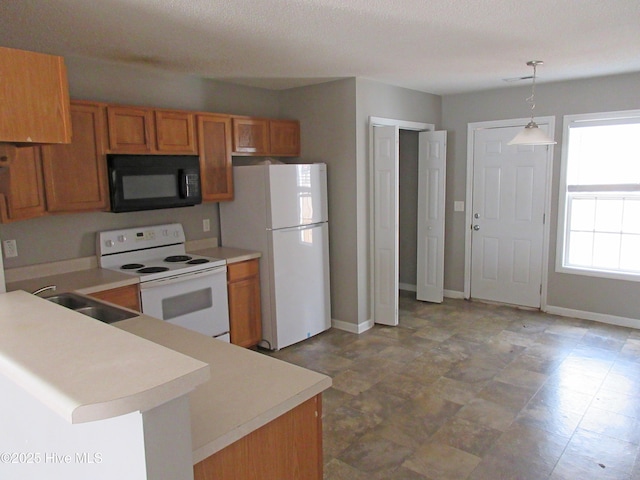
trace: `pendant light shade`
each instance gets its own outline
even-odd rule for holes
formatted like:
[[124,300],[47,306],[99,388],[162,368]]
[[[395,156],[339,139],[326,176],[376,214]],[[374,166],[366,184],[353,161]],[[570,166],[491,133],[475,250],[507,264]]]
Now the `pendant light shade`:
[[531,110],[531,120],[507,145],[551,145],[557,143],[538,127],[534,120],[535,98],[536,67],[544,62],[537,60],[527,62],[527,65],[533,67],[532,86],[532,95],[525,100],[529,103]]
[[525,126],[523,130],[516,135],[507,145],[548,145],[557,143],[552,139],[542,130],[538,126],[533,120]]

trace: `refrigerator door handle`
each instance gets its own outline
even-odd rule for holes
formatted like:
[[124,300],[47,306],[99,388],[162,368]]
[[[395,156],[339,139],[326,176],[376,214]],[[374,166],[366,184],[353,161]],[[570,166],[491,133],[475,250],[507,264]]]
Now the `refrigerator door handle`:
[[321,222],[323,223],[318,223],[303,225],[292,227],[283,228],[275,229],[267,228],[267,231],[273,232],[282,231],[280,232],[293,231],[300,231],[320,227],[318,226],[324,225],[322,224],[326,222]]

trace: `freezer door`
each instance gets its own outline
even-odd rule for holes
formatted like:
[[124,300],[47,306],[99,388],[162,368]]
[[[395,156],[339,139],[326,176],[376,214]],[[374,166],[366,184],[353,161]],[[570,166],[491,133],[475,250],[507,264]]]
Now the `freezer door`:
[[328,250],[328,227],[326,223],[272,232],[273,256],[274,297],[275,313],[271,319],[275,338],[270,340],[273,348],[280,349],[322,332],[330,327],[329,267]]
[[313,224],[327,221],[326,174],[326,164],[298,164],[294,165],[268,165],[271,229],[275,229]]

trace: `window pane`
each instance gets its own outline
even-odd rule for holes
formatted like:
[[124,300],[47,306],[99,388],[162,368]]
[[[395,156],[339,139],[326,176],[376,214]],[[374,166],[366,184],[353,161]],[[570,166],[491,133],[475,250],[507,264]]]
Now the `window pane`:
[[567,183],[572,185],[640,183],[640,163],[637,159],[640,148],[637,141],[640,136],[640,124],[603,125],[570,129],[569,146],[569,163]]
[[629,271],[635,271],[640,272],[640,235],[623,235],[621,249],[620,268]]
[[575,266],[582,266],[587,267],[592,265],[593,241],[593,233],[571,232],[569,244],[570,245],[569,254],[569,264]]
[[596,211],[595,230],[601,232],[620,232],[622,225],[622,215],[623,201],[620,199],[609,199],[598,197],[596,204]]
[[620,245],[620,234],[596,233],[594,236],[593,259],[593,266],[608,269],[619,269]]
[[575,198],[571,198],[570,209],[570,216],[571,220],[570,229],[574,230],[590,231],[594,230],[596,199]]
[[[629,233],[633,233],[640,234],[640,199],[634,199],[626,198],[624,203],[623,226],[622,228],[624,232]],[[640,257],[640,250],[637,255]]]

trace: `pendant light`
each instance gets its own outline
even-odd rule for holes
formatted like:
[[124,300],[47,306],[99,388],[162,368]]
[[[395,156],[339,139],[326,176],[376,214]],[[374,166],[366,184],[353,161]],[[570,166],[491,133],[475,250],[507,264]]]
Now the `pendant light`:
[[532,85],[532,95],[525,100],[530,105],[531,111],[531,119],[521,132],[516,135],[507,145],[551,145],[557,143],[538,127],[534,120],[535,98],[536,69],[538,65],[542,65],[543,61],[537,60],[533,60],[526,63],[533,68]]

